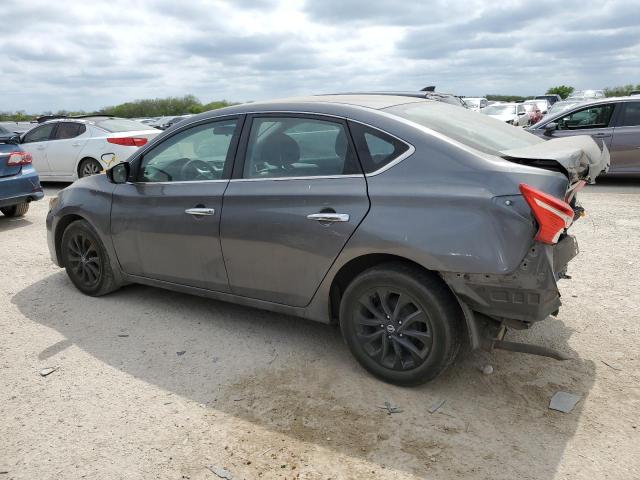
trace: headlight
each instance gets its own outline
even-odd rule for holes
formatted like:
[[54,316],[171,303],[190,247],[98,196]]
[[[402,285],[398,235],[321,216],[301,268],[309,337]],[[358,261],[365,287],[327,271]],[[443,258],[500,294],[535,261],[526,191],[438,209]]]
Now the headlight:
[[49,198],[49,210],[53,210],[56,206],[58,202],[58,197],[56,196]]

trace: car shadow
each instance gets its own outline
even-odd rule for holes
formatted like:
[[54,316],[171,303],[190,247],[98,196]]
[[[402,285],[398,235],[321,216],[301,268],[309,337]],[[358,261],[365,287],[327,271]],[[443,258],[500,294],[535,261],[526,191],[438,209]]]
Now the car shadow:
[[14,229],[25,227],[32,224],[32,222],[26,218],[22,217],[8,217],[0,214],[0,233],[6,232],[10,231]]
[[[62,270],[16,293],[11,300],[28,319],[58,331],[65,338],[38,353],[44,367],[57,360],[73,344],[110,366],[173,394],[198,402],[212,411],[219,411],[291,439],[367,461],[380,467],[423,476],[429,475],[466,476],[478,478],[554,478],[567,444],[576,432],[585,400],[594,383],[595,367],[592,361],[582,359],[567,344],[573,332],[558,319],[550,318],[526,332],[519,332],[510,339],[534,342],[559,349],[574,358],[565,362],[506,352],[467,352],[437,380],[417,388],[402,388],[382,383],[365,372],[351,357],[337,328],[291,317],[134,284],[101,299],[84,296],[73,288]],[[558,390],[577,393],[583,398],[570,414],[548,410],[549,399]],[[233,434],[238,445],[247,445],[257,433],[238,430]],[[386,402],[403,410],[390,415],[384,408]],[[488,376],[478,370],[488,363],[496,369]],[[479,472],[478,465],[486,466],[494,475]],[[65,369],[84,369],[82,364],[65,365]]]

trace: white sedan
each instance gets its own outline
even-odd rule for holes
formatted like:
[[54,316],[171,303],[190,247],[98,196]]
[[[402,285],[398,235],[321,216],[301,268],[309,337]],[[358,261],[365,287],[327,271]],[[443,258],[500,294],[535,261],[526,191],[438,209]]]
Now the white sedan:
[[30,130],[22,135],[20,141],[24,150],[31,154],[34,166],[42,181],[73,181],[79,178],[99,173],[110,166],[126,159],[139,148],[161,132],[144,124],[128,119],[104,116],[92,116],[79,118],[63,118],[47,121]]

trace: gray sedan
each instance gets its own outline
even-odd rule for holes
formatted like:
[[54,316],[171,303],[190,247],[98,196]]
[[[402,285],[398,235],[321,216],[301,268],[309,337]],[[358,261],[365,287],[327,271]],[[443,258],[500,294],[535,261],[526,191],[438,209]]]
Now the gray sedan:
[[531,127],[530,131],[544,139],[551,139],[579,135],[589,135],[601,145],[604,144],[610,150],[611,160],[611,167],[608,173],[612,175],[640,175],[640,99],[633,97],[621,97],[595,100],[580,103],[567,110],[549,115],[535,125]]
[[451,364],[464,342],[472,348],[503,348],[559,357],[556,351],[503,341],[507,327],[525,328],[557,311],[560,305],[557,282],[578,250],[575,238],[566,232],[580,212],[574,193],[608,167],[608,157],[589,137],[544,141],[520,129],[455,106],[409,96],[375,95],[332,95],[241,105],[201,114],[168,129],[121,164],[102,174],[79,180],[52,200],[47,222],[49,248],[54,262],[65,269],[76,287],[89,296],[103,295],[132,282],[180,291],[339,325],[347,343],[357,360],[375,376],[397,384],[415,384],[434,378]]

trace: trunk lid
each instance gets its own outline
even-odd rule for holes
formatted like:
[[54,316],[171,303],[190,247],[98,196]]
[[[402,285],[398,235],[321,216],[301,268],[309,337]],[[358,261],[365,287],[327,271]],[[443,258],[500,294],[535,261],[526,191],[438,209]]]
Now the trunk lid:
[[572,185],[580,181],[584,181],[593,184],[598,174],[609,171],[610,157],[607,147],[603,144],[602,150],[590,136],[581,135],[575,136],[558,138],[525,147],[502,151],[502,158],[513,162],[561,172],[566,175]]

